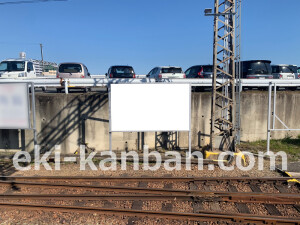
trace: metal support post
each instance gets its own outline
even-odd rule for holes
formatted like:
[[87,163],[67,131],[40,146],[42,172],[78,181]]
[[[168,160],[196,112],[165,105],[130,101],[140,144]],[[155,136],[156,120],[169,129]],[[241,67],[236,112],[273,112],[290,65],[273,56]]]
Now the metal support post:
[[36,119],[35,102],[35,92],[34,83],[32,82],[30,83],[31,87],[31,93],[32,105],[31,103],[32,107],[31,106],[32,113],[33,125],[32,129],[33,127],[34,141],[34,148],[36,151],[37,147],[37,134],[36,123]]
[[112,133],[113,132],[109,131],[109,151],[112,152]]
[[189,115],[189,153],[188,157],[191,158],[192,154],[192,150],[191,135],[192,116],[192,107],[191,103],[192,104],[191,100],[192,90],[191,85],[189,85],[189,108],[190,106]]
[[271,110],[272,94],[272,82],[269,83],[268,95],[269,93],[268,102],[268,112],[267,129],[267,153],[269,156],[270,150],[270,145],[271,129]]
[[236,44],[236,69],[235,73],[236,85],[236,122],[235,126],[236,132],[236,143],[240,145],[241,135],[241,115],[240,117],[241,111],[241,94],[242,90],[241,75],[241,27],[242,5],[242,1],[240,0],[236,0],[236,29],[235,34],[236,34],[235,38]]
[[109,110],[109,150],[112,154],[112,139],[111,124],[111,87],[109,83],[108,88],[108,94]]
[[68,85],[69,81],[68,79],[65,79],[64,82],[65,94],[68,94],[69,93],[68,89]]
[[43,46],[44,45],[40,44],[41,53],[42,65],[42,75],[44,71],[44,63],[43,50]]
[[272,114],[273,118],[273,129],[275,129],[276,117],[276,101],[277,89],[276,91],[277,87],[275,82],[274,84],[274,88],[273,103],[273,116]]
[[191,158],[192,154],[191,143],[191,131],[189,131],[189,149],[188,158]]

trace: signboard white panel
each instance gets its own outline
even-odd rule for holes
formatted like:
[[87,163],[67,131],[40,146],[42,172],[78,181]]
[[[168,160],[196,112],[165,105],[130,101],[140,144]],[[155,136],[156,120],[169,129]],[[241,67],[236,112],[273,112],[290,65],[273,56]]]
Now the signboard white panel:
[[111,132],[120,132],[165,131],[190,131],[190,84],[111,84],[110,102],[111,118],[110,124]]
[[0,86],[0,129],[29,129],[30,127],[29,105],[28,90],[28,85],[25,83],[1,83]]

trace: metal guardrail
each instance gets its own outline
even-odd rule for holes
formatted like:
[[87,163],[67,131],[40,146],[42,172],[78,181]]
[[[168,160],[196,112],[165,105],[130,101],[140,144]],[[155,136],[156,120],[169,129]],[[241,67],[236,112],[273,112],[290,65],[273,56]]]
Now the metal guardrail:
[[84,79],[80,78],[74,78],[72,79],[64,79],[64,82],[67,82],[68,86],[81,87],[102,87],[106,86],[110,84],[123,83],[155,83],[155,79],[145,79],[147,78],[141,79],[132,78],[120,79],[116,78],[112,79],[104,78],[88,78]]
[[[140,78],[132,78],[120,79],[116,78],[112,79],[104,78],[84,78],[86,79],[78,78],[63,79],[55,78],[46,78],[40,77],[38,78],[20,78],[12,79],[0,78],[0,83],[5,82],[33,82],[36,88],[58,87],[56,88],[63,87],[105,87],[110,84],[121,83],[154,83],[158,82],[167,83],[188,83],[193,86],[208,87],[212,86],[212,79],[162,79],[158,81],[154,79],[146,78],[138,79]],[[275,83],[277,87],[300,87],[300,79],[287,80],[275,79],[241,79],[241,87],[268,87],[270,82]],[[222,83],[227,80],[218,79],[217,82]]]
[[14,79],[6,78],[0,78],[0,83],[15,82],[23,82],[34,83],[34,86],[37,87],[60,87],[62,86],[62,82],[61,79],[55,78],[19,78]]
[[241,83],[242,87],[269,87],[270,82],[271,82],[279,87],[300,87],[300,79],[283,80],[281,79],[241,79]]

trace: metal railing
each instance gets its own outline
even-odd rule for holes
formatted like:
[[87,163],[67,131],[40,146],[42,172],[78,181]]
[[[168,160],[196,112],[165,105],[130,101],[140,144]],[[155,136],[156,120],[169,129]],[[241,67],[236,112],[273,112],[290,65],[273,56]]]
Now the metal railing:
[[[147,78],[128,78],[124,79],[112,78],[114,79],[106,78],[84,78],[86,79],[78,78],[63,79],[55,78],[18,78],[14,79],[0,78],[0,83],[5,82],[25,82],[34,83],[35,88],[68,88],[85,87],[89,88],[94,87],[106,87],[111,84],[120,83],[154,83],[158,82],[169,83],[188,83],[196,87],[212,87],[212,79],[162,79],[158,80]],[[258,87],[262,87],[269,88],[270,81],[278,87],[293,87],[295,88],[300,87],[300,79],[287,80],[277,79],[241,79],[241,88],[244,87],[253,88]],[[218,83],[226,82],[226,79],[218,79]]]
[[[279,84],[273,81],[268,83],[268,108],[267,127],[267,153],[269,156],[270,152],[270,151],[271,132],[282,131],[300,131],[300,128],[289,128],[284,121],[280,119],[276,112],[277,104],[276,106],[277,94],[277,86],[278,88]],[[276,125],[276,121],[282,128],[278,128]],[[272,109],[272,103],[273,105],[273,112]]]

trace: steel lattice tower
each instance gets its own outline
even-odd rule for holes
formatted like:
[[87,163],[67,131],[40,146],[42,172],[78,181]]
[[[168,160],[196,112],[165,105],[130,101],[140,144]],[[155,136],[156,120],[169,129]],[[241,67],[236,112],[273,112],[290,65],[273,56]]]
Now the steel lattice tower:
[[[221,142],[220,147],[224,150],[229,150],[234,151],[235,149],[235,104],[235,48],[235,22],[236,0],[215,0],[214,13],[214,43],[213,60],[214,70],[212,90],[211,124],[211,140],[210,144],[212,149],[216,147],[215,142],[217,137],[221,136]],[[221,76],[222,78],[217,80]]]
[[241,111],[241,104],[240,106],[242,88],[241,87],[241,77],[242,73],[241,62],[241,28],[242,22],[241,24],[242,10],[242,0],[236,0],[236,32],[235,30],[236,36],[236,41],[235,39],[236,45],[236,54],[235,52],[236,58],[236,77],[235,75],[236,81],[236,125],[235,123],[236,131],[236,143],[240,145],[241,129],[241,119],[240,115]]

